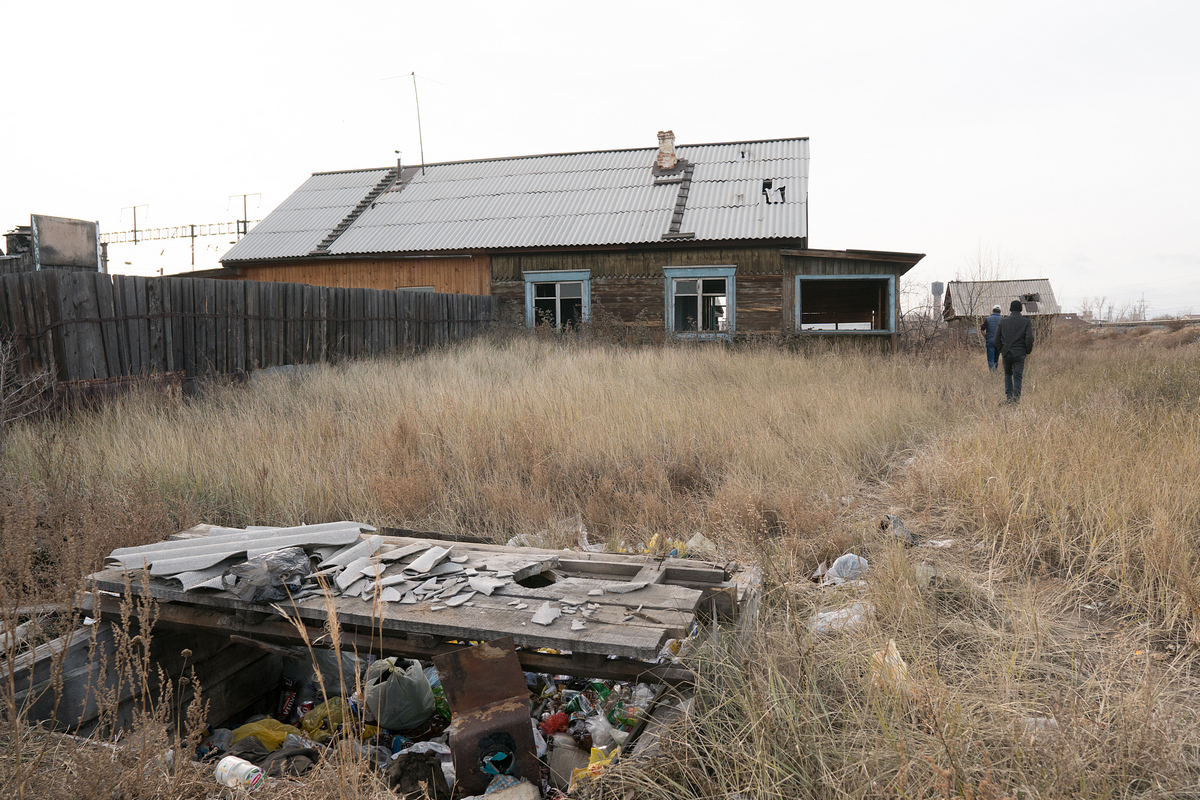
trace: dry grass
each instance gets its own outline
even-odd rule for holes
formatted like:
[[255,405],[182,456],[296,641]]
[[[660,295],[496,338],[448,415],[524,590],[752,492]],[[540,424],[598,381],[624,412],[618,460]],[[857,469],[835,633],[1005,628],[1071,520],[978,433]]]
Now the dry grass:
[[[656,761],[624,763],[593,791],[600,796],[679,797],[1157,797],[1184,795],[1200,781],[1200,731],[1191,711],[1199,689],[1193,661],[1200,635],[1196,542],[1200,529],[1200,347],[1187,330],[1100,338],[1065,335],[1030,359],[1023,406],[1001,409],[999,377],[987,374],[982,352],[919,360],[834,352],[800,355],[770,346],[623,349],[527,340],[475,344],[407,360],[379,360],[213,390],[180,405],[146,394],[61,420],[13,425],[4,456],[6,574],[30,597],[49,592],[51,573],[68,579],[86,572],[111,547],[145,541],[198,519],[229,524],[290,524],[346,518],[506,537],[536,531],[572,513],[613,545],[704,532],[729,553],[763,566],[765,595],[757,630],[748,640],[705,640],[694,661],[701,678],[696,716],[671,730]],[[819,590],[806,579],[818,563],[851,549],[871,560],[866,586]],[[869,601],[875,610],[863,630],[821,639],[807,629],[812,612],[855,600]],[[900,696],[872,684],[870,660],[891,638],[908,664],[911,684]],[[950,548],[900,548],[876,524],[883,511],[899,514],[920,539],[955,539]],[[311,783],[312,795],[373,796],[375,786],[348,781],[345,764]],[[1023,718],[1053,719],[1055,730],[1030,730]]]

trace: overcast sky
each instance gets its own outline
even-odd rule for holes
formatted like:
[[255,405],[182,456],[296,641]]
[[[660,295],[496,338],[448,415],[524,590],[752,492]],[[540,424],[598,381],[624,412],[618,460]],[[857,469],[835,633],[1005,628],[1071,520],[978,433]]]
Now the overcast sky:
[[[420,161],[411,72],[417,73],[427,162],[657,145],[656,131],[673,128],[679,144],[810,136],[810,247],[918,251],[928,255],[911,274],[917,284],[977,276],[981,255],[989,277],[1048,277],[1066,311],[1093,295],[1146,304],[1149,314],[1200,312],[1200,2],[885,2],[677,3],[271,2],[10,2],[2,14],[4,120],[0,125],[0,225],[7,231],[37,213],[97,220],[103,232],[130,229],[136,203],[139,228],[236,220],[247,192],[251,220],[264,217],[314,171],[387,166],[402,149],[406,164]],[[188,243],[150,242],[110,248],[110,271],[149,274],[191,269]],[[232,237],[198,239],[196,268],[212,268]]]

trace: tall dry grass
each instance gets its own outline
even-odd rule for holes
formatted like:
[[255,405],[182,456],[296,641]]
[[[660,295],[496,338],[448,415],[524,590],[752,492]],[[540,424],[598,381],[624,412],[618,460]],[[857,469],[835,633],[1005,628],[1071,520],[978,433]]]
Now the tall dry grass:
[[810,534],[831,531],[841,497],[854,496],[889,473],[900,454],[915,450],[950,419],[983,402],[973,385],[945,365],[849,354],[807,358],[769,349],[738,352],[712,347],[624,350],[596,347],[567,348],[533,340],[514,340],[497,347],[484,342],[414,359],[377,360],[214,389],[202,398],[178,406],[150,394],[127,397],[98,411],[13,431],[6,469],[44,482],[52,477],[37,456],[47,438],[71,443],[71,468],[90,487],[147,483],[174,507],[195,507],[212,522],[292,524],[350,518],[507,536],[544,527],[549,521],[579,512],[600,537],[644,542],[657,533],[744,532],[767,528]]
[[[477,343],[410,359],[384,359],[212,389],[183,403],[135,394],[97,411],[12,427],[4,456],[5,548],[43,577],[56,562],[77,576],[111,547],[159,536],[184,523],[289,524],[344,518],[508,537],[578,513],[591,531],[617,545],[704,532],[730,554],[757,561],[764,572],[764,603],[753,637],[705,637],[692,663],[700,677],[696,715],[670,729],[655,760],[624,763],[591,791],[602,797],[683,797],[1153,797],[1185,795],[1200,779],[1200,733],[1191,710],[1200,694],[1194,663],[1199,614],[1195,546],[1200,525],[1195,476],[1200,465],[1200,356],[1193,332],[1102,338],[1064,336],[1029,360],[1022,406],[1000,407],[1001,378],[987,373],[981,351],[918,359],[830,351],[800,355],[774,346],[623,349],[540,339]],[[851,549],[872,564],[866,586],[822,590],[807,579],[817,564]],[[864,628],[845,636],[813,637],[807,625],[813,612],[859,599],[874,608]],[[871,682],[871,657],[891,639],[909,664],[910,681],[900,694]],[[920,539],[954,539],[949,549],[902,548],[877,526],[883,511],[899,514]]]

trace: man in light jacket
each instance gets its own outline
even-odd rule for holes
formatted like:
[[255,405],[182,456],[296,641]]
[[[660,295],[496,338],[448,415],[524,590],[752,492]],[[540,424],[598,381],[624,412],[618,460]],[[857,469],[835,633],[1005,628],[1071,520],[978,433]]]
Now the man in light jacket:
[[1021,314],[1022,302],[1014,299],[1010,304],[1010,315],[1002,319],[998,326],[995,339],[996,348],[1004,364],[1006,403],[1013,404],[1020,403],[1025,358],[1033,352],[1034,340],[1034,332],[1031,320]]
[[982,321],[980,330],[985,339],[989,371],[995,372],[998,367],[998,353],[995,340],[997,330],[1002,318],[1000,305],[992,307],[992,313]]

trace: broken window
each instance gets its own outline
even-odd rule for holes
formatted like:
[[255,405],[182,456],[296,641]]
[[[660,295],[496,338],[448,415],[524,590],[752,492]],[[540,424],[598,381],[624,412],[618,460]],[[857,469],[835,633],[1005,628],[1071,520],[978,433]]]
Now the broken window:
[[733,333],[734,327],[734,267],[701,267],[697,268],[663,268],[667,278],[666,288],[667,324],[669,330],[676,333],[717,334]]
[[580,324],[590,316],[590,270],[573,270],[556,272],[525,272],[526,316],[526,326],[547,325],[559,329]]
[[895,328],[892,310],[894,306],[894,276],[886,275],[851,276],[814,276],[798,275],[796,279],[795,313],[797,330],[841,332],[894,332]]

